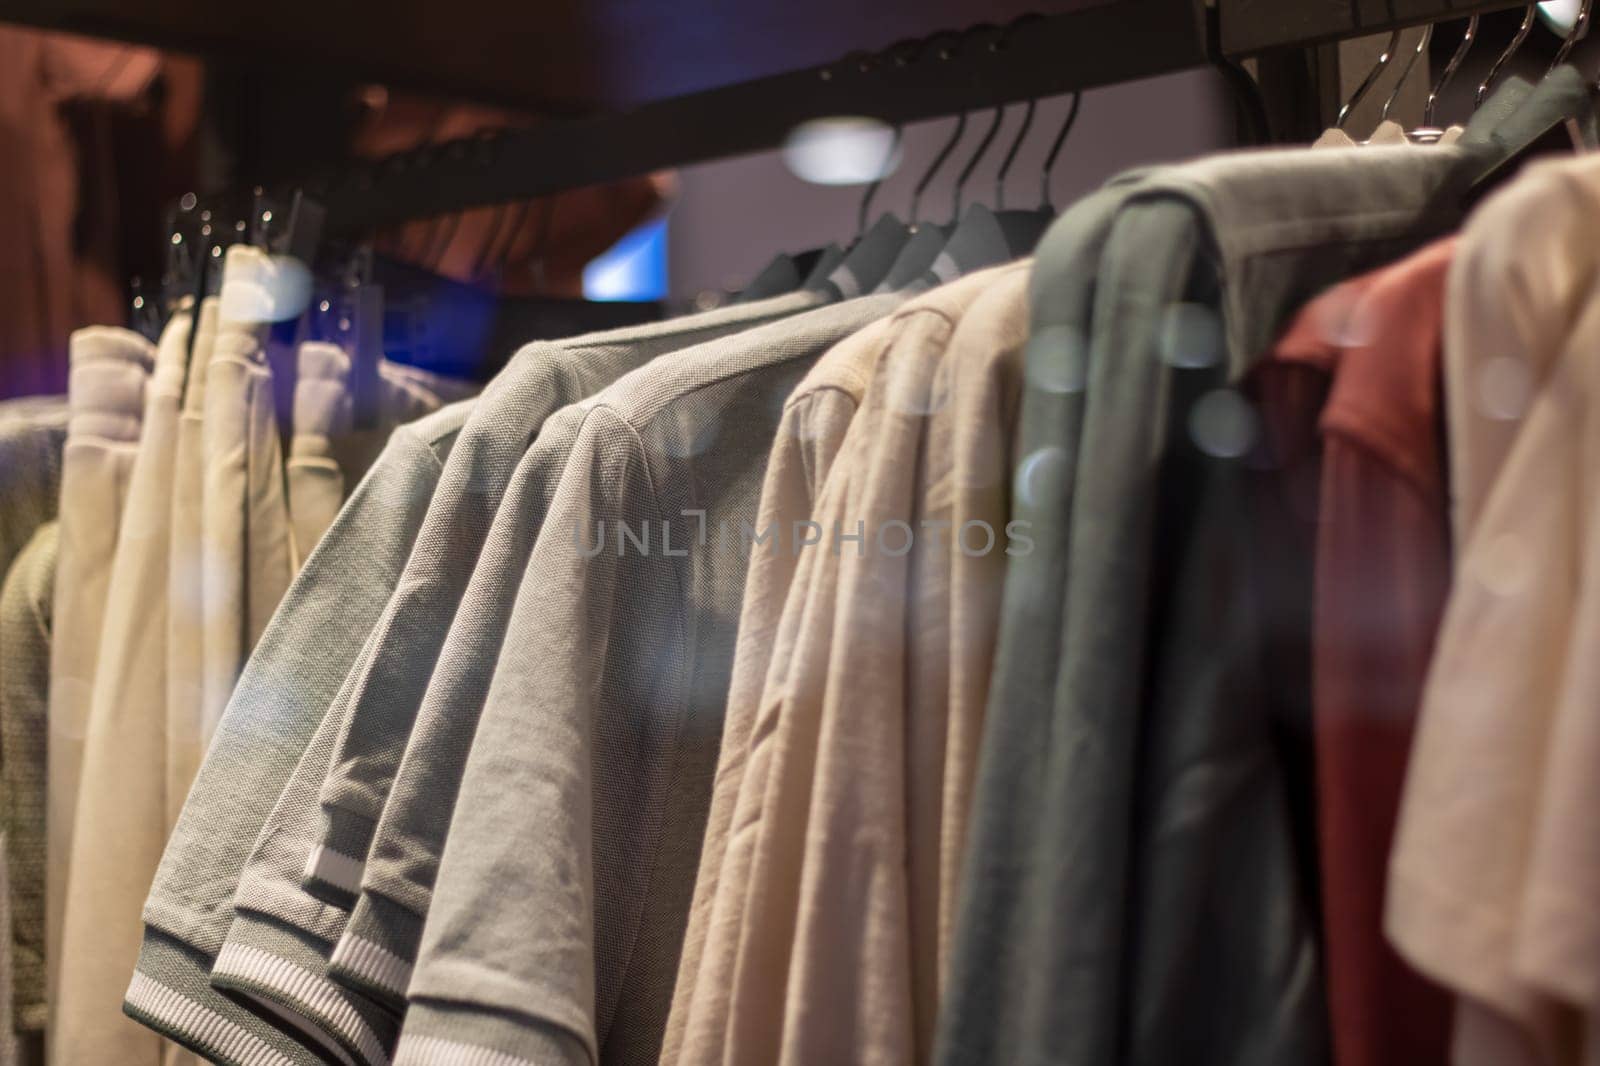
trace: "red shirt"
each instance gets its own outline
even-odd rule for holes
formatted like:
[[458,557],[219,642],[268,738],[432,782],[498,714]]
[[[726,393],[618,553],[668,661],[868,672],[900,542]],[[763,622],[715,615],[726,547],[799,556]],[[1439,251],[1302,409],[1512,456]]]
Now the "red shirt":
[[1335,1066],[1448,1066],[1452,998],[1409,967],[1384,940],[1382,922],[1387,865],[1414,725],[1449,582],[1449,527],[1442,439],[1441,340],[1445,278],[1456,244],[1449,238],[1404,260],[1331,290],[1302,310],[1261,370],[1269,421],[1280,426],[1305,410],[1304,398],[1327,393],[1317,420],[1321,453],[1317,484],[1312,642],[1312,693],[1317,776],[1318,838],[1329,999]]

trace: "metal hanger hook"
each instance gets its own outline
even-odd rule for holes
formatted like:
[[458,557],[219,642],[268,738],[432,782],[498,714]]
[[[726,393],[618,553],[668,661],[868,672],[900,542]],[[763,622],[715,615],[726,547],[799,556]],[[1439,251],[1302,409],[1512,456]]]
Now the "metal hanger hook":
[[996,175],[995,188],[995,204],[997,210],[1003,210],[1005,182],[1014,161],[1032,125],[1037,107],[1037,101],[1030,99],[1026,104],[1022,122],[1014,140],[1006,154]]
[[1380,121],[1386,121],[1392,108],[1416,64],[1419,58],[1427,51],[1433,31],[1433,24],[1429,23],[1424,26],[1417,45],[1410,54],[1380,112]]
[[1399,45],[1403,30],[1395,30],[1391,35],[1376,63],[1356,89],[1352,96],[1343,106],[1338,113],[1335,124],[1336,128],[1343,129],[1352,110],[1363,99],[1390,64]]
[[1556,53],[1549,69],[1551,73],[1565,62],[1577,42],[1586,35],[1592,7],[1592,0],[1582,0],[1571,30]]
[[1504,67],[1521,47],[1529,35],[1537,14],[1537,3],[1529,3],[1518,29],[1504,51],[1491,66],[1482,83],[1478,86],[1474,98],[1474,109],[1481,107],[1488,95],[1492,85]]
[[994,108],[993,120],[967,164],[958,175],[954,184],[952,220],[959,218],[963,189],[997,135],[1003,117],[1004,105]]
[[1433,127],[1437,104],[1441,95],[1452,81],[1476,39],[1480,22],[1480,16],[1475,14],[1469,19],[1461,40],[1438,78],[1430,90],[1425,107],[1423,122],[1424,127]]
[[1043,207],[1053,211],[1055,206],[1051,190],[1053,174],[1062,148],[1078,118],[1082,94],[1079,90],[1072,95],[1067,115],[1050,148],[1045,159],[1041,179],[1041,203]]
[[923,176],[914,187],[910,207],[910,221],[914,224],[920,220],[920,200],[935,175],[951,154],[964,132],[967,122],[967,113],[963,111],[959,114],[957,122],[950,138],[936,156]]

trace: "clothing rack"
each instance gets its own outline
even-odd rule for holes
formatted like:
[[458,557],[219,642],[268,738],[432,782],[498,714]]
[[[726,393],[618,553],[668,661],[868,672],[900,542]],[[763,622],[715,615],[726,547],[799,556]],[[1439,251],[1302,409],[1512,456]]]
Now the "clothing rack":
[[[652,5],[611,3],[538,5],[537,17],[484,0],[452,4],[449,25],[429,25],[421,36],[436,47],[422,50],[407,30],[421,24],[428,6],[407,0],[384,12],[382,32],[362,5],[333,11],[310,0],[282,0],[266,15],[197,3],[129,3],[124,0],[8,0],[3,19],[196,50],[238,62],[337,61],[355,77],[370,77],[569,116],[530,128],[403,153],[372,163],[326,167],[307,176],[301,186],[326,207],[329,236],[613,181],[665,168],[773,148],[801,121],[833,115],[861,115],[899,124],[1216,64],[1229,73],[1244,105],[1250,140],[1265,141],[1315,123],[1321,116],[1267,117],[1261,89],[1277,97],[1287,76],[1304,108],[1325,109],[1328,85],[1311,56],[1330,42],[1521,5],[1512,0],[1057,0],[1043,14],[1025,14],[1027,1],[890,3],[868,17],[841,0],[806,5],[825,27],[794,44],[784,41],[783,13],[762,4],[725,5],[714,0]],[[848,37],[907,29],[918,33],[890,46],[852,52],[836,62],[793,66],[795,58]],[[1004,25],[980,24],[958,32],[928,32],[931,26],[959,24],[979,15],[1012,19]],[[1249,56],[1263,58],[1253,77],[1238,65]]]

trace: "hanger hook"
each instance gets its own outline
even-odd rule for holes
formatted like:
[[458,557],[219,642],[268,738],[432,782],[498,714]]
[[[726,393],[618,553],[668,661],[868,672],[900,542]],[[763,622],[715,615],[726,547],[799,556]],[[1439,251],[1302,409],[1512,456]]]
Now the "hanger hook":
[[994,109],[993,120],[967,164],[958,175],[954,184],[952,220],[959,217],[962,195],[965,185],[997,135],[1002,120],[1004,108],[1002,104]]
[[1474,14],[1468,21],[1462,38],[1440,75],[1430,90],[1425,106],[1423,122],[1424,127],[1433,127],[1437,103],[1445,88],[1451,83],[1476,39],[1481,16]]
[[1492,64],[1482,83],[1477,88],[1474,99],[1474,109],[1481,107],[1488,95],[1492,85],[1504,67],[1525,42],[1533,26],[1537,12],[1537,3],[1529,3],[1526,8],[1523,19],[1504,52]]
[[1386,121],[1392,108],[1416,64],[1419,58],[1426,52],[1431,39],[1434,26],[1430,23],[1425,25],[1415,48],[1411,52],[1380,112],[1380,121]]
[[1564,39],[1553,60],[1548,71],[1552,72],[1564,63],[1577,42],[1586,34],[1592,6],[1592,0],[1582,0],[1571,30]]
[[910,210],[910,220],[914,225],[920,218],[919,207],[922,196],[935,175],[949,157],[964,132],[967,122],[967,113],[964,111],[959,114],[957,122],[950,138],[937,155],[923,176],[914,187]]
[[1391,35],[1376,63],[1358,86],[1352,96],[1343,106],[1338,113],[1335,124],[1336,128],[1343,129],[1352,110],[1366,95],[1388,67],[1399,45],[1402,31],[1396,29]]
[[1045,159],[1041,181],[1041,202],[1044,207],[1053,211],[1055,207],[1051,191],[1052,178],[1057,161],[1062,148],[1079,115],[1082,92],[1073,92],[1067,115],[1050,148]]
[[996,176],[995,191],[996,210],[1003,210],[1005,182],[1014,161],[1030,129],[1035,116],[1038,101],[1030,99],[1026,104],[1022,122],[1015,138],[1004,158]]
[[886,156],[876,178],[868,186],[863,195],[858,211],[858,224],[857,231],[858,237],[866,231],[870,205],[890,172],[900,145],[903,133],[903,126],[897,123],[893,128],[892,136]]

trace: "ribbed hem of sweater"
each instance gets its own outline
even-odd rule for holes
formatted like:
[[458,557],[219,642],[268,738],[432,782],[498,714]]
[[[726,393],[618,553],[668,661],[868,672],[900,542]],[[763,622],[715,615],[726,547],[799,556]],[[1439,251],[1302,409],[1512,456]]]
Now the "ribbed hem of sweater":
[[593,1066],[583,1041],[564,1027],[525,1016],[420,1000],[412,1004],[393,1066]]
[[390,1066],[390,1055],[398,1035],[399,1021],[386,1011],[326,978],[328,945],[302,932],[263,916],[243,912],[235,920],[212,969],[212,985],[295,1015],[323,1050],[338,1057],[346,1054],[360,1066]]
[[376,829],[376,822],[362,815],[342,809],[325,806],[322,840],[311,849],[301,883],[303,890],[320,899],[348,909],[360,893],[366,855]]
[[335,948],[329,966],[329,973],[334,979],[367,995],[399,1014],[406,1009],[406,990],[410,980],[421,939],[424,919],[405,907],[373,892],[364,892],[357,903],[344,933]]
[[[211,957],[157,930],[147,927],[137,967],[124,1002],[124,1013],[139,1023],[220,1066],[324,1066],[327,1060],[288,1034],[213,988],[210,983]],[[348,1057],[337,1061],[354,1066]]]

